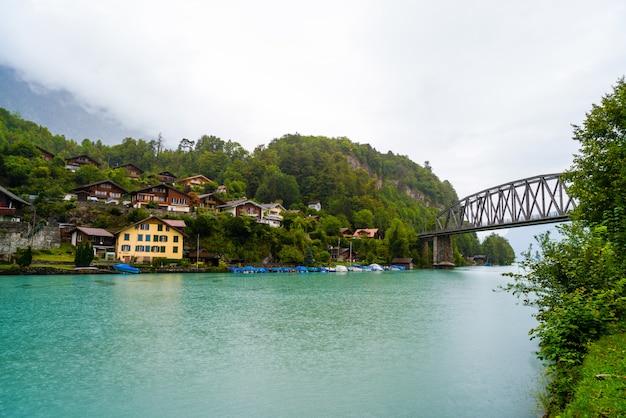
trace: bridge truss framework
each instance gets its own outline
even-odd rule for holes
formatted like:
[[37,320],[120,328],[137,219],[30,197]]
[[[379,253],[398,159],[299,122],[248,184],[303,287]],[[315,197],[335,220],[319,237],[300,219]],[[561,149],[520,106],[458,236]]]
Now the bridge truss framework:
[[568,213],[576,207],[576,202],[568,195],[560,173],[540,175],[511,182],[490,188],[466,197],[443,211],[437,216],[435,231],[420,234],[420,240],[434,240],[434,264],[437,265],[443,261],[451,261],[451,246],[448,242],[451,235],[469,232],[474,232],[530,225],[563,222],[569,220]]

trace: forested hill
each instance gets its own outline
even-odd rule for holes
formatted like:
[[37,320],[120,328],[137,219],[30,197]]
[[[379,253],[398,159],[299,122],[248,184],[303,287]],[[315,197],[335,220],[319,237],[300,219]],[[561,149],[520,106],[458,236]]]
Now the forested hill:
[[[320,201],[324,212],[341,218],[347,227],[379,228],[383,233],[395,218],[414,231],[431,227],[436,213],[456,199],[456,193],[450,183],[440,181],[427,165],[423,167],[402,156],[390,152],[382,154],[367,144],[358,144],[346,138],[331,138],[289,134],[249,151],[236,142],[206,135],[196,140],[182,139],[176,149],[167,149],[161,140],[146,141],[142,139],[126,138],[116,145],[105,145],[100,141],[84,140],[80,143],[50,133],[47,129],[0,108],[0,184],[18,194],[38,194],[52,200],[61,198],[65,193],[80,185],[109,178],[131,191],[154,182],[149,175],[167,170],[181,178],[201,174],[215,181],[203,190],[194,190],[198,193],[214,191],[218,185],[225,185],[229,193],[223,198],[230,200],[244,197],[255,199],[261,203],[281,202],[285,208],[306,210],[309,201]],[[101,163],[99,171],[88,165],[74,173],[64,170],[64,158],[87,154]],[[117,166],[127,163],[134,164],[146,172],[139,181],[126,178]],[[56,155],[52,162],[43,161],[34,144]]]

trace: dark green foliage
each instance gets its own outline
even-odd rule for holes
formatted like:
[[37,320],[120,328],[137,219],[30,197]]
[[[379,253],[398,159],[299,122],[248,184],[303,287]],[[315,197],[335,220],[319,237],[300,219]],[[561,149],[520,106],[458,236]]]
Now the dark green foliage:
[[304,257],[304,265],[307,267],[313,267],[315,264],[315,260],[311,248],[307,246],[306,249]]
[[[283,227],[277,230],[237,217],[202,215],[198,219],[185,217],[191,235],[200,234],[203,248],[222,254],[227,258],[244,258],[249,261],[278,260],[282,246],[294,247],[302,258],[307,246],[318,261],[328,260],[328,246],[337,244],[340,228],[378,228],[383,238],[390,228],[395,238],[374,243],[362,242],[360,255],[366,260],[388,260],[391,256],[412,257],[417,250],[417,232],[433,229],[435,216],[441,207],[449,206],[457,197],[449,182],[439,180],[431,167],[424,168],[403,156],[392,153],[381,154],[369,145],[355,143],[346,138],[288,135],[273,140],[266,146],[259,146],[251,154],[236,142],[206,135],[199,138],[182,139],[176,149],[167,149],[161,136],[155,140],[124,138],[120,144],[111,146],[87,139],[77,142],[53,135],[46,129],[0,109],[0,184],[18,195],[31,194],[39,196],[36,209],[39,216],[56,218],[60,222],[73,221],[73,207],[61,202],[64,195],[76,187],[102,180],[109,179],[130,191],[137,190],[155,182],[151,175],[168,169],[179,178],[201,174],[214,181],[203,190],[193,190],[198,193],[215,190],[218,185],[225,185],[228,191],[220,197],[227,201],[252,196],[260,203],[281,202],[287,209],[299,209],[301,214],[283,213]],[[118,229],[124,221],[132,225],[150,215],[145,209],[133,209],[124,218],[118,209],[109,209],[108,213],[90,217],[86,225]],[[65,168],[65,158],[85,154],[102,163],[101,167],[85,166],[73,173]],[[130,162],[146,172],[141,179],[129,179],[124,170],[116,167]],[[36,145],[57,155],[52,161],[44,161]],[[321,201],[322,210],[318,212],[306,208],[311,200]],[[287,249],[283,256],[294,260],[296,254]],[[157,203],[152,203],[148,209],[156,209]],[[396,222],[402,225],[402,230],[397,230]]]
[[494,233],[493,233],[486,237],[481,245],[481,254],[486,256],[488,262],[497,265],[511,265],[515,260],[515,254],[507,239]]
[[15,260],[17,264],[21,267],[23,267],[30,266],[32,262],[32,250],[30,246],[28,248],[24,249],[17,248],[15,255]]
[[92,244],[88,242],[82,243],[77,246],[75,256],[74,262],[77,267],[89,267],[94,258],[94,250]]
[[[574,223],[560,226],[564,239],[559,242],[552,241],[548,235],[539,236],[539,252],[533,254],[529,251],[520,265],[524,273],[511,274],[515,281],[505,288],[522,299],[526,305],[536,306],[539,325],[530,332],[540,340],[539,358],[544,360],[551,379],[548,385],[549,398],[546,406],[550,415],[557,415],[570,401],[579,384],[581,366],[592,343],[604,335],[614,332],[626,316],[626,237],[625,195],[626,184],[626,83],[622,77],[611,94],[604,97],[600,106],[594,105],[583,125],[574,127],[574,139],[581,143],[581,148],[565,178],[569,183],[569,193],[578,200]],[[625,413],[622,408],[605,416],[616,416]],[[604,393],[603,396],[615,398],[614,393]]]

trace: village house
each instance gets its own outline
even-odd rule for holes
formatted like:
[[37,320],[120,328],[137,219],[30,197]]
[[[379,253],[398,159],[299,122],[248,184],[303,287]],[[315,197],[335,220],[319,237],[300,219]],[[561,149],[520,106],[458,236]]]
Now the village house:
[[190,187],[201,187],[208,183],[212,183],[212,180],[202,175],[196,175],[183,179],[178,180],[177,179],[176,184],[182,185]]
[[127,195],[129,193],[125,188],[110,180],[101,181],[81,186],[72,190],[76,195],[78,201],[96,200],[107,202],[119,203],[123,195]]
[[153,216],[151,216],[119,231],[115,234],[117,238],[115,252],[116,258],[126,263],[137,262],[151,262],[154,258],[183,259],[183,248],[185,235],[181,228],[173,226],[171,221],[166,220]]
[[225,212],[233,214],[233,216],[251,216],[257,218],[257,222],[261,222],[263,218],[263,214],[264,208],[263,206],[251,200],[245,199],[239,199],[241,200],[230,201],[223,205],[219,206],[220,212]]
[[41,158],[45,161],[51,161],[54,159],[55,155],[52,153],[37,145],[34,146],[41,152]]
[[73,246],[77,246],[80,244],[88,242],[91,243],[94,249],[94,255],[104,259],[113,258],[115,255],[115,237],[112,233],[100,228],[76,227],[71,233],[71,237],[70,241]]
[[345,238],[353,238],[354,233],[353,232],[350,228],[347,228],[343,227],[345,228],[340,228],[339,235],[340,237]]
[[127,177],[134,178],[140,178],[144,171],[135,165],[131,163],[128,163],[123,165],[115,167],[116,168],[121,168],[125,169],[127,173]]
[[85,154],[73,157],[66,159],[66,169],[70,170],[70,171],[74,172],[81,167],[87,165],[92,165],[99,168],[101,164],[97,161]]
[[283,217],[281,213],[286,210],[280,203],[270,203],[268,204],[262,204],[263,210],[263,218],[261,222],[269,225],[272,227],[280,227],[282,223]]
[[190,206],[192,198],[188,195],[167,184],[160,184],[151,186],[131,192],[130,194],[133,207],[138,208],[145,206],[151,203],[155,203],[162,209],[173,212],[183,212],[188,213],[190,210]]
[[318,211],[319,211],[322,209],[321,202],[318,200],[313,200],[315,201],[310,201],[308,204],[308,208]]
[[157,179],[161,182],[173,184],[175,181],[177,177],[172,173],[168,171],[163,171],[158,173],[151,176]]
[[23,208],[31,204],[23,200],[11,192],[4,188],[5,187],[0,186],[0,221],[8,221],[19,222],[21,217]]
[[369,229],[363,228],[365,229],[356,229],[353,235],[353,238],[357,239],[366,238],[376,238],[380,239],[381,237],[379,233],[379,229],[377,228]]
[[219,209],[219,207],[227,203],[219,197],[216,193],[209,193],[207,194],[197,195],[198,203],[198,207],[200,211],[208,211],[212,212],[217,213]]

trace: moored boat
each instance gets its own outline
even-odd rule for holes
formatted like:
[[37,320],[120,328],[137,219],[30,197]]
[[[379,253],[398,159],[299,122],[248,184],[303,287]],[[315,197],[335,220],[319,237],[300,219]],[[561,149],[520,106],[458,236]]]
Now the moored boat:
[[118,263],[120,264],[114,264],[112,265],[113,269],[119,272],[127,274],[136,274],[140,273],[140,269],[123,263]]

